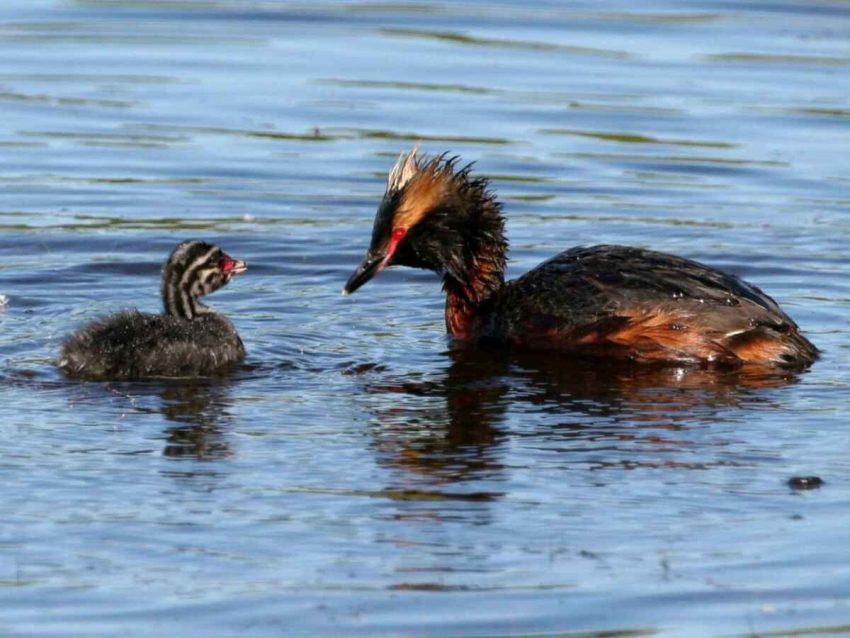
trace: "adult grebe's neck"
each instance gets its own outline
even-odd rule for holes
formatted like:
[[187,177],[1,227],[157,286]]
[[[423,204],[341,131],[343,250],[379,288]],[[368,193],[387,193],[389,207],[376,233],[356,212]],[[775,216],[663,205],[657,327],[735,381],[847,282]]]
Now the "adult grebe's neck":
[[445,319],[447,332],[450,336],[461,339],[476,337],[480,331],[482,306],[504,286],[504,275],[508,245],[504,231],[504,223],[500,205],[487,188],[487,180],[469,180],[464,182],[458,192],[459,204],[467,209],[466,223],[463,228],[457,229],[460,233],[459,242],[444,254],[443,287],[446,293]]

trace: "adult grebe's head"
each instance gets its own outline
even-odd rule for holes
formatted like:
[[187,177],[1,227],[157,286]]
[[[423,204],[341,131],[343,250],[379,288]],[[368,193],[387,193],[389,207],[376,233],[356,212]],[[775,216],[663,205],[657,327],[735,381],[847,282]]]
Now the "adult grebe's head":
[[504,238],[504,224],[499,205],[489,190],[487,178],[470,176],[471,164],[459,167],[459,158],[442,154],[433,158],[418,157],[416,147],[410,153],[402,155],[389,174],[386,191],[379,206],[374,222],[371,243],[365,258],[344,286],[343,293],[349,295],[389,265],[400,265],[437,271],[461,286],[468,286],[479,267],[481,258],[491,262],[491,270],[501,278],[507,244]]

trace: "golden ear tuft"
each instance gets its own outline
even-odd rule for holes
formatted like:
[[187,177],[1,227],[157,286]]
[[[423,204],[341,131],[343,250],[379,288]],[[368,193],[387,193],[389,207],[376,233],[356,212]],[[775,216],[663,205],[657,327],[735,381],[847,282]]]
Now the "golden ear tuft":
[[443,169],[438,163],[433,161],[424,166],[417,167],[417,171],[407,182],[400,201],[393,219],[393,226],[410,229],[423,219],[426,215],[436,208],[446,195],[447,189],[452,180],[452,173]]

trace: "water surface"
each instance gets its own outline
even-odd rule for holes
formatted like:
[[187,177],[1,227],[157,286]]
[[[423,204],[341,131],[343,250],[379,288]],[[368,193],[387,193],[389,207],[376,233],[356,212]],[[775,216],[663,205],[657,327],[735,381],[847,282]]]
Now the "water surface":
[[[850,4],[840,0],[809,2],[497,2],[434,3],[10,0],[0,6],[0,293],[5,301],[0,313],[0,633],[6,636],[64,635],[299,636],[823,635],[850,632],[850,550],[845,540],[850,501],[847,454],[850,203]],[[513,277],[569,245],[626,242],[680,254],[741,274],[776,297],[825,353],[809,373],[768,375],[593,366],[530,354],[453,349],[444,337],[440,284],[431,273],[392,269],[348,299],[338,291],[364,252],[388,167],[417,141],[427,153],[456,152],[490,178],[506,208]],[[64,334],[104,312],[131,306],[156,312],[160,263],[178,241],[195,237],[212,240],[252,269],[209,300],[234,320],[250,351],[244,367],[225,379],[122,383],[69,383],[52,366]],[[826,481],[819,490],[792,490],[788,479],[811,474]]]

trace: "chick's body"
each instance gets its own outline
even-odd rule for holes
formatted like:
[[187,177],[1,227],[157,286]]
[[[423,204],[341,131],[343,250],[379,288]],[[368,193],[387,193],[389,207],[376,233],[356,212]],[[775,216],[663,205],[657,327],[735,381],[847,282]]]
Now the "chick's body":
[[243,343],[230,320],[200,303],[201,297],[227,284],[234,275],[247,269],[245,262],[232,259],[215,246],[198,241],[189,241],[177,246],[165,264],[162,279],[163,314],[151,314],[133,310],[122,311],[93,321],[65,339],[58,365],[68,376],[91,379],[132,379],[150,377],[189,377],[210,374],[224,370],[244,358],[245,354]]

